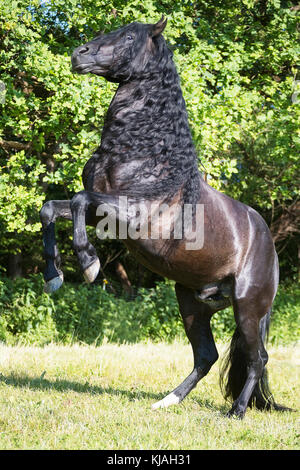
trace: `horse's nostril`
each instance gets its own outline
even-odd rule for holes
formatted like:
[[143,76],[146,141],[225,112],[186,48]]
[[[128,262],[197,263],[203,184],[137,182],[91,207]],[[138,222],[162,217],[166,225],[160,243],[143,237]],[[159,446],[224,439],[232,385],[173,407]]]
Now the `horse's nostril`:
[[78,53],[81,54],[87,54],[85,53],[89,52],[89,48],[88,46],[84,46],[78,50]]

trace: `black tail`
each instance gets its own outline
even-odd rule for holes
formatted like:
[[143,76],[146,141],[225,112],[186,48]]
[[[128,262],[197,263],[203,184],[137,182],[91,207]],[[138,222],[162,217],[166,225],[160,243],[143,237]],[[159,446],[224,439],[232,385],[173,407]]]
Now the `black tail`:
[[[247,377],[247,358],[243,346],[241,335],[238,326],[233,335],[228,353],[227,354],[223,361],[220,373],[220,385],[225,399],[231,399],[234,401],[238,398],[245,384]],[[291,409],[277,404],[269,388],[267,372],[266,368],[264,368],[262,376],[256,386],[249,401],[248,406],[267,410],[274,409],[280,411],[287,411]],[[260,326],[260,334],[264,342],[268,335],[271,314],[271,310],[261,319]]]

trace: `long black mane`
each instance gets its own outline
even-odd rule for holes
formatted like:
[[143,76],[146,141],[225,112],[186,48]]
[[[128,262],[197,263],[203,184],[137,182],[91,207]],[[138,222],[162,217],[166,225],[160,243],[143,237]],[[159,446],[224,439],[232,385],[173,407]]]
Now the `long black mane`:
[[[184,203],[196,203],[199,195],[200,176],[197,165],[197,157],[189,126],[185,102],[181,91],[180,80],[173,59],[173,55],[167,46],[164,38],[160,35],[156,40],[156,52],[140,72],[132,71],[132,64],[128,58],[128,69],[123,71],[124,79],[120,84],[107,112],[104,125],[101,144],[96,153],[102,161],[104,168],[137,160],[141,162],[138,171],[133,170],[132,177],[132,184],[128,190],[128,194],[141,198],[154,199],[159,198],[170,199],[181,187]],[[155,174],[155,181],[145,182]],[[135,23],[137,31],[139,25]]]

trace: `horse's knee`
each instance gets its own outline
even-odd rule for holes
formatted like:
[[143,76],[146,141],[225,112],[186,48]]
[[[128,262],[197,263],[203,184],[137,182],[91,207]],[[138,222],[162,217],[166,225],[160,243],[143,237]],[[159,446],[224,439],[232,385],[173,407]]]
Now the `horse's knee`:
[[43,206],[39,213],[40,219],[42,223],[47,225],[48,223],[52,221],[54,213],[53,206],[53,202],[51,201],[47,201]]
[[87,195],[85,191],[80,191],[74,195],[70,202],[70,207],[72,212],[76,210],[77,209],[84,207],[87,207],[88,203],[88,200]]

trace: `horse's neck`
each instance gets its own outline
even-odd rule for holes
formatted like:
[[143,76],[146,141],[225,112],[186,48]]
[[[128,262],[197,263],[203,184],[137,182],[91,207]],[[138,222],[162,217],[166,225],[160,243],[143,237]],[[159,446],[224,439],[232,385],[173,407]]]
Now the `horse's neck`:
[[[114,120],[121,120],[124,127],[129,128],[134,127],[135,133],[140,131],[142,136],[146,128],[151,122],[155,124],[155,120],[159,119],[160,125],[164,124],[160,129],[161,136],[165,131],[170,132],[170,125],[174,125],[173,134],[181,133],[178,123],[189,131],[188,118],[178,76],[174,66],[170,68],[169,73],[164,75],[155,74],[147,78],[126,83],[119,86],[108,110],[106,124],[107,131],[112,124]],[[134,120],[138,120],[138,126],[135,125]]]
[[135,113],[139,110],[143,108],[146,97],[146,93],[144,96],[139,96],[137,92],[140,86],[139,82],[130,82],[119,86],[115,95],[109,107],[107,117],[111,122],[115,119],[121,119],[124,126],[132,124],[132,121],[126,121],[124,118],[125,114]]
[[155,76],[142,80],[120,85],[112,101],[107,113],[99,152],[102,158],[104,168],[116,168],[125,164],[126,171],[122,169],[122,176],[125,172],[126,180],[130,182],[130,190],[146,195],[174,194],[183,187],[184,199],[188,202],[197,198],[199,182],[199,175],[197,167],[197,158],[189,127],[186,109],[180,86],[179,80],[174,68],[162,77]]

